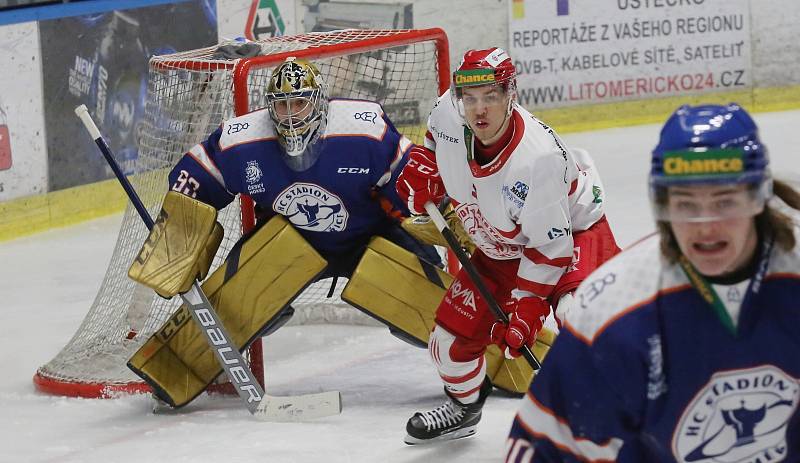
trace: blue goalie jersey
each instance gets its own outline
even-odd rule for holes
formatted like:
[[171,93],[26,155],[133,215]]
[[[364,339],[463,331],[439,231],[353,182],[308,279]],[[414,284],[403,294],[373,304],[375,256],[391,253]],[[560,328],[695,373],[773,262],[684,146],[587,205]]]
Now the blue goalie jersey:
[[[774,247],[763,279],[753,278],[753,290],[742,297],[736,327],[725,327],[717,313],[688,280],[680,265],[666,263],[660,255],[658,236],[653,236],[618,255],[586,279],[575,293],[577,303],[521,405],[507,443],[506,462],[741,462],[800,462],[800,279],[800,247],[789,251]],[[735,298],[738,285],[728,285]]]
[[175,166],[169,176],[171,188],[220,209],[226,206],[240,193],[249,195],[267,217],[276,214],[284,215],[317,250],[324,254],[345,252],[381,230],[393,216],[408,215],[407,208],[396,194],[395,181],[406,161],[411,142],[397,131],[377,103],[358,100],[335,99],[330,101],[325,129],[313,148],[321,150],[315,164],[303,171],[294,171],[287,165],[272,122],[266,108],[227,121],[204,141],[192,147]]

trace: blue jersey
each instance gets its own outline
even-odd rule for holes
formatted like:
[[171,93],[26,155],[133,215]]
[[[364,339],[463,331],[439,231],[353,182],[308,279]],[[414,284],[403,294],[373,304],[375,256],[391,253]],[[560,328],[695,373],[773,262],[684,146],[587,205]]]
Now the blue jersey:
[[519,409],[507,445],[506,462],[567,462],[608,461],[631,462],[800,462],[800,383],[800,247],[790,251],[774,247],[764,278],[751,278],[754,291],[740,302],[735,329],[724,325],[722,318],[690,283],[679,265],[667,263],[660,255],[658,237],[654,235],[614,258],[587,278],[576,291],[577,306],[567,315],[567,322]]
[[315,248],[323,253],[341,253],[363,243],[393,220],[390,216],[408,215],[407,207],[399,198],[394,187],[397,176],[406,162],[411,142],[399,133],[386,116],[379,104],[365,100],[330,100],[325,128],[313,149],[321,150],[315,163],[305,171],[294,171],[287,165],[272,122],[266,109],[228,120],[205,141],[191,148],[171,171],[169,178],[172,189],[221,209],[227,205],[240,193],[249,195],[266,215],[283,214]]

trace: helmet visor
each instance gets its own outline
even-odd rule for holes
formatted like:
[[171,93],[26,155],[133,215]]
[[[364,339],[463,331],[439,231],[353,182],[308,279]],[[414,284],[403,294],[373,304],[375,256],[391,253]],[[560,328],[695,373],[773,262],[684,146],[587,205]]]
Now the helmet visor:
[[654,160],[650,178],[650,195],[656,219],[673,222],[696,222],[713,221],[755,216],[762,211],[766,202],[772,196],[772,182],[768,171],[763,166],[754,169],[748,163],[746,150],[742,148],[714,148],[699,147],[665,152]]
[[752,217],[762,212],[766,203],[772,194],[772,183],[770,178],[757,183],[698,183],[676,184],[669,186],[663,186],[651,185],[651,201],[655,218],[660,221],[677,222],[707,222]]

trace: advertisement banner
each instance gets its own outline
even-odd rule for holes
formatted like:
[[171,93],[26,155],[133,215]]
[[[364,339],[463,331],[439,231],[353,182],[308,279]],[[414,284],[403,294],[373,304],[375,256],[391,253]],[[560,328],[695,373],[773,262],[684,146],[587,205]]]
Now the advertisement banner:
[[150,56],[209,46],[217,43],[216,7],[213,1],[200,0],[45,21],[40,22],[40,39],[42,46],[43,87],[50,191],[111,178],[112,174],[72,111],[78,104],[85,104],[115,153],[126,174],[135,173],[138,154],[137,134],[144,117],[147,83],[147,64]]
[[259,40],[267,38],[285,35],[286,29],[279,7],[275,0],[253,0],[251,6],[245,28],[245,37],[250,40]]
[[219,40],[227,40],[242,37],[252,40],[262,40],[278,36],[297,34],[295,15],[301,3],[289,0],[217,0]]
[[742,90],[752,85],[749,0],[511,0],[510,5],[509,50],[518,72],[518,92],[521,105],[529,107],[558,107],[643,99],[726,90]]
[[42,115],[42,95],[39,83],[41,78],[39,46],[35,23],[22,23],[3,26],[0,38],[0,61],[4,64],[3,71],[0,75],[0,202],[45,192],[47,171],[47,163],[45,147],[43,142],[44,122]]

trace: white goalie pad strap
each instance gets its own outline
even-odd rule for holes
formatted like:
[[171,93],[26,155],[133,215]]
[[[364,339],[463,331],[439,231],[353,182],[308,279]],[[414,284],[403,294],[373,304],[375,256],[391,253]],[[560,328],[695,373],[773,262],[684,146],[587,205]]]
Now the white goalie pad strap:
[[455,336],[440,327],[436,326],[429,340],[429,352],[444,384],[451,396],[466,404],[474,402],[478,399],[480,387],[486,375],[486,363],[483,355],[471,361],[461,362],[454,360],[451,355]]

